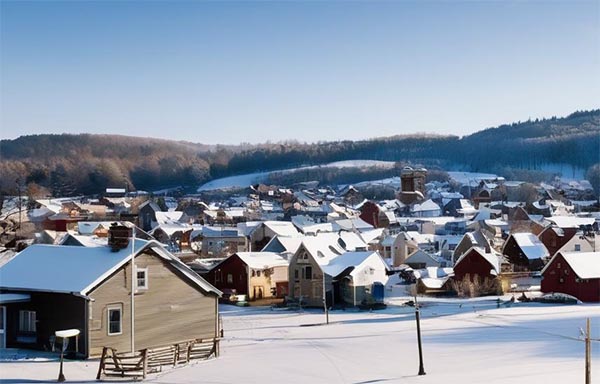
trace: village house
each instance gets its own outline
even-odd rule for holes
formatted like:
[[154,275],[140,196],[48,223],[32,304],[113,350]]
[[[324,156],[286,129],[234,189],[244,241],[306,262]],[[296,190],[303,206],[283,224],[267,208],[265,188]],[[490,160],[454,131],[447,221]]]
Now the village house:
[[557,292],[568,294],[575,297],[584,302],[600,302],[600,252],[558,252],[554,256],[548,263],[541,272],[542,276],[541,289],[544,293]]
[[[347,252],[333,259],[327,264],[320,267],[325,274],[325,281],[331,281],[333,295],[331,305],[341,304],[342,306],[349,305],[356,306],[360,304],[370,305],[376,302],[382,303],[384,298],[384,287],[388,280],[387,272],[388,266],[377,252],[368,251],[366,252]],[[327,287],[325,291],[330,291]]]
[[544,266],[550,257],[548,250],[535,234],[531,233],[513,233],[507,239],[502,249],[502,253],[513,266],[514,271],[540,271]]
[[[131,245],[128,228],[119,227],[109,237],[109,246],[86,247],[31,245],[0,268],[0,310],[5,321],[2,325],[1,346],[38,349],[51,349],[54,331],[75,328],[82,333],[73,347],[84,357],[98,357],[105,346],[122,351],[130,351],[132,332],[136,350],[199,338],[216,338],[218,334],[218,309],[217,300],[221,293],[167,251],[157,242],[138,239]],[[132,280],[131,252],[135,257],[135,276]],[[135,311],[132,311],[132,287],[135,294],[134,299]],[[131,314],[135,313],[134,328],[132,328]]]
[[201,241],[201,255],[206,257],[227,256],[237,252],[245,252],[249,250],[249,242],[247,237],[240,233],[238,229],[234,227],[207,227],[205,226],[197,236],[190,241]]
[[209,282],[222,291],[230,293],[235,292],[236,295],[245,295],[249,301],[277,297],[282,298],[286,296],[288,291],[288,261],[275,253],[269,252],[239,252],[230,256],[212,268],[205,276]]
[[157,222],[156,213],[162,211],[160,207],[155,203],[151,200],[147,200],[138,207],[138,215],[139,225],[141,229],[147,232],[151,230],[155,227]]

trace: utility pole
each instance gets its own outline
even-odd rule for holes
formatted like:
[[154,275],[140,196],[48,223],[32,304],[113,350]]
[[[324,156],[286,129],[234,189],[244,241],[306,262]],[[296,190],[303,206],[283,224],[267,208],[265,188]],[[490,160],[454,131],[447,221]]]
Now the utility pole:
[[422,349],[421,335],[420,324],[420,313],[419,306],[417,301],[417,297],[415,294],[414,298],[415,306],[415,311],[417,330],[417,335],[419,355],[419,370],[418,375],[426,375],[426,373],[424,369]]
[[585,351],[585,384],[591,384],[591,331],[590,318],[587,318],[586,324]]

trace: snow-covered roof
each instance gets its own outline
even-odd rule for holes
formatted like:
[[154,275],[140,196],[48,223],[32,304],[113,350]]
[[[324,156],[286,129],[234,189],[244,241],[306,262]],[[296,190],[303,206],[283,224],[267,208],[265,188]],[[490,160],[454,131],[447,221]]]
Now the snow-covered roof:
[[434,289],[441,289],[443,286],[453,274],[453,268],[427,267],[427,268],[416,270],[414,272],[415,277],[419,279],[427,288]]
[[[130,260],[131,256],[131,246],[127,247],[116,252],[112,252],[110,247],[83,247],[44,245],[36,245],[28,247],[9,262],[0,268],[0,287],[7,289],[69,293],[85,296],[95,287]],[[221,295],[219,291],[197,275],[155,241],[147,241],[136,238],[133,249],[136,256],[145,250],[150,248],[195,283],[206,292],[211,292]]]
[[[337,276],[345,270],[350,267],[357,267],[364,263],[368,258],[373,257],[381,259],[378,253],[371,251],[364,252],[346,252],[339,256],[333,259],[327,264],[321,266],[321,267],[325,273],[333,277]],[[381,264],[385,267],[386,266],[385,262],[381,260]],[[354,271],[349,274],[354,275],[353,274]]]
[[344,248],[348,251],[354,251],[368,248],[367,247],[367,244],[363,241],[359,234],[352,232],[344,231],[340,231],[339,236],[343,241],[345,245]]
[[261,251],[275,252],[284,253],[295,253],[299,247],[302,242],[303,237],[283,237],[275,236],[265,245]]
[[[368,244],[374,241],[380,237],[383,234],[384,230],[383,228],[377,228],[372,230],[368,230],[360,232],[360,236],[365,243]],[[392,238],[392,244],[394,239]],[[391,243],[389,244],[386,245],[391,245]]]
[[[565,260],[570,266],[578,277],[582,279],[596,279],[600,278],[600,252],[558,252],[553,259],[559,255],[562,255]],[[552,262],[551,260],[542,271],[542,274]]]
[[277,235],[283,237],[295,237],[299,235],[298,231],[292,222],[278,221],[267,221],[263,224]]
[[531,233],[513,233],[512,236],[523,252],[528,259],[531,260],[550,257],[549,252],[542,242],[538,238],[538,237]]
[[413,213],[414,212],[433,211],[440,210],[440,209],[439,205],[438,205],[430,199],[420,204],[415,204],[412,209]]
[[244,235],[239,232],[238,228],[230,227],[212,227],[204,226],[202,229],[202,235],[205,237],[239,237]]
[[156,212],[155,214],[156,220],[159,225],[162,224],[167,224],[178,223],[181,219],[183,216],[184,212],[182,211],[171,211],[167,212]]
[[88,247],[102,247],[108,245],[108,238],[88,235],[78,235],[74,233],[69,233],[60,241],[60,245],[63,245],[67,241],[68,241],[70,237],[76,240],[81,246]]
[[108,229],[113,222],[109,221],[81,221],[77,223],[77,230],[80,235],[91,235],[96,229],[101,228]]
[[562,228],[578,228],[583,225],[593,225],[596,219],[587,217],[569,216],[553,216],[545,218],[546,220],[551,222]]
[[276,253],[272,252],[238,252],[237,255],[239,258],[251,268],[256,269],[263,269],[281,266],[285,266],[290,265],[288,261]]
[[404,264],[415,263],[424,263],[428,266],[440,266],[440,262],[434,257],[421,249],[417,249],[416,251],[411,254],[405,259]]
[[313,257],[316,262],[320,265],[325,265],[332,259],[344,253],[345,251],[338,242],[339,237],[337,233],[321,233],[316,236],[307,236],[302,239],[302,244]]
[[493,274],[499,274],[501,270],[501,264],[502,256],[494,251],[487,253],[482,247],[474,246],[469,250],[462,255],[455,263],[455,267],[463,261],[471,252],[471,251],[475,251],[491,265]]
[[170,237],[174,234],[178,232],[184,232],[196,230],[200,231],[203,227],[200,225],[194,225],[183,223],[173,222],[168,224],[162,224],[152,229],[149,234],[153,235],[160,230],[162,231]]

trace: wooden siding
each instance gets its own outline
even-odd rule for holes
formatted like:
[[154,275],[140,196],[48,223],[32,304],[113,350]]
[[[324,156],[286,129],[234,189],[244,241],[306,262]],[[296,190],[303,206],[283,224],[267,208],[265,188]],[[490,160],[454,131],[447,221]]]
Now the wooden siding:
[[[235,289],[237,294],[248,294],[248,270],[247,265],[235,254],[230,256],[207,273],[205,277],[211,284],[221,291]],[[232,280],[229,283],[226,276],[231,273]]]
[[[136,267],[141,268],[148,268],[148,290],[138,290],[135,297],[135,350],[196,338],[217,337],[216,295],[206,295],[180,277],[179,273],[165,261],[149,251],[136,257]],[[89,294],[92,300],[89,322],[90,356],[99,356],[105,345],[121,351],[130,350],[131,326],[130,292],[131,278],[131,267],[129,263]],[[122,305],[122,334],[109,336],[107,330],[107,312],[110,305]]]
[[473,282],[476,275],[483,279],[487,278],[493,280],[496,276],[491,273],[492,266],[484,257],[479,254],[476,250],[472,249],[460,262],[454,266],[454,279],[457,281],[462,281],[468,274]]
[[545,270],[542,278],[541,287],[541,291],[545,293],[554,292],[558,292],[568,294],[573,296],[584,302],[600,302],[600,279],[582,279],[578,277],[571,267],[565,260],[560,253],[552,261],[550,265]]
[[[289,270],[289,296],[296,298],[302,297],[304,303],[308,306],[313,306],[317,307],[323,305],[323,272],[318,264],[306,249],[303,244],[290,261]],[[312,267],[312,276],[309,277],[303,276],[303,271],[308,266]],[[329,287],[331,283],[331,278],[327,276],[326,287]],[[298,278],[295,278],[295,271],[298,271]]]

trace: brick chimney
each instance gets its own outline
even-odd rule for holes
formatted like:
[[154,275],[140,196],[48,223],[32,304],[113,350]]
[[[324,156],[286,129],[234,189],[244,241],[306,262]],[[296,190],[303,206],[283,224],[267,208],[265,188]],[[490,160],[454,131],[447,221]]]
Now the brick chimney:
[[113,252],[116,252],[129,246],[129,242],[132,234],[132,229],[120,224],[116,223],[112,223],[108,231],[108,244]]

